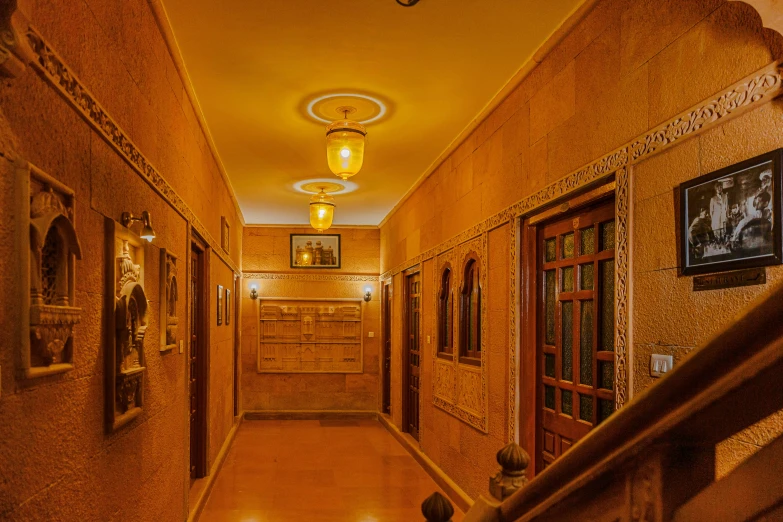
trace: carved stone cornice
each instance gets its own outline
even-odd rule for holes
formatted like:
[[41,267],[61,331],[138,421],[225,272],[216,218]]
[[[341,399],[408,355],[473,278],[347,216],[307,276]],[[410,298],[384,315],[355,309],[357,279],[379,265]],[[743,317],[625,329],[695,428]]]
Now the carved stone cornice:
[[276,280],[315,281],[340,282],[379,282],[379,275],[352,274],[324,274],[302,273],[254,272],[250,271],[242,272],[243,279]]
[[235,272],[239,272],[238,266],[220,247],[220,243],[214,238],[189,207],[173,188],[147,159],[125,131],[117,123],[34,27],[27,25],[24,32],[26,44],[31,52],[29,61],[40,76],[59,92],[63,97],[134,170],[176,211],[204,238],[215,254],[219,257]]

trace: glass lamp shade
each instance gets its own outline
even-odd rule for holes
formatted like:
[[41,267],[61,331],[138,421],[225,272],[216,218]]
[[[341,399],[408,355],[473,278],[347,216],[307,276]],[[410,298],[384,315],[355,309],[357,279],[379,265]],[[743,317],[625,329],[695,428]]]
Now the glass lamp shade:
[[358,173],[362,166],[364,153],[366,130],[364,126],[354,121],[345,119],[334,122],[327,127],[327,158],[329,167],[332,172],[344,180]]
[[334,214],[334,198],[322,191],[310,198],[310,223],[313,228],[319,232],[323,232],[331,227]]

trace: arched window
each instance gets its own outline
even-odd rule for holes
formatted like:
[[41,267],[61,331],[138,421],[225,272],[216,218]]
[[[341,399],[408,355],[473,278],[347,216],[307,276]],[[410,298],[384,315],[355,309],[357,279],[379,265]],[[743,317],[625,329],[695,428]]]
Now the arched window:
[[453,300],[451,286],[452,282],[451,269],[447,266],[443,271],[441,281],[441,287],[439,295],[438,324],[438,353],[453,354],[452,323],[453,325]]
[[468,360],[480,361],[481,355],[481,293],[479,267],[478,260],[474,257],[470,257],[465,265],[461,296],[460,339],[460,357]]

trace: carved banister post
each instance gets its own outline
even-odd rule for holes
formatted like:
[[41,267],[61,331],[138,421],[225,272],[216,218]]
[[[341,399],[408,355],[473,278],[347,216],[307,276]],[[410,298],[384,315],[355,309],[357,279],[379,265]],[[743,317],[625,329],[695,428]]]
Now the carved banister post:
[[435,491],[431,496],[424,500],[421,506],[421,510],[427,522],[451,522],[454,510],[449,500],[440,493]]
[[527,483],[526,470],[530,462],[530,458],[523,448],[514,442],[512,442],[497,452],[497,461],[501,468],[495,476],[490,478],[489,491],[494,498],[501,502],[507,498]]

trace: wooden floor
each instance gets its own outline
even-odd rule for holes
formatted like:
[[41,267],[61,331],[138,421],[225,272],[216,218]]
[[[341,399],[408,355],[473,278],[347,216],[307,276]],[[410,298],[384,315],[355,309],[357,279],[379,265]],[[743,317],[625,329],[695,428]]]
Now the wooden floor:
[[[430,477],[384,427],[375,420],[325,421],[244,421],[240,428],[199,520],[203,522],[237,521],[248,522],[324,521],[329,522],[403,522],[424,521],[420,509],[421,502],[434,491],[442,491]],[[462,521],[462,513],[455,509],[454,522]]]

